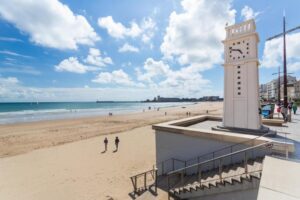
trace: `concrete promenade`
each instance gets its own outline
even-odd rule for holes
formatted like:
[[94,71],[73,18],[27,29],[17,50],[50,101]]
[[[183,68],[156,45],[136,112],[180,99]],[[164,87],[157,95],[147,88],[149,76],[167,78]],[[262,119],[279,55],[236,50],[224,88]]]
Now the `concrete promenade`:
[[298,112],[296,115],[292,114],[292,121],[284,124],[282,127],[272,126],[267,126],[269,127],[273,130],[276,130],[278,135],[285,137],[293,141],[294,142],[296,151],[291,156],[290,154],[290,158],[299,159],[300,161],[300,111],[298,108]]

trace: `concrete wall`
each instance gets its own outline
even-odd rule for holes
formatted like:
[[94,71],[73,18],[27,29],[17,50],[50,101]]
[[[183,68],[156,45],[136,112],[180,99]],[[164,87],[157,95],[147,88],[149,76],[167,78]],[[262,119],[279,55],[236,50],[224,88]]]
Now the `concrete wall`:
[[300,162],[291,161],[277,158],[270,157],[266,157],[264,161],[263,171],[261,181],[260,188],[259,186],[258,200],[264,200],[268,199],[275,200],[293,200],[300,199],[299,181],[300,179]]
[[188,135],[170,133],[162,131],[156,131],[156,158],[157,162],[163,161],[173,157],[178,159],[185,160],[195,157],[202,154],[208,153],[221,148],[232,145],[233,143],[224,142],[216,140],[211,140],[198,137],[186,136]]
[[[218,140],[206,139],[205,138],[189,136],[181,134],[172,133],[156,130],[156,160],[159,173],[161,172],[161,166],[160,162],[167,160],[171,158],[174,158],[186,161],[187,160],[208,153],[210,153],[216,150],[236,144]],[[172,165],[171,161],[164,164],[165,171],[171,171]],[[215,157],[230,153],[230,149],[226,149],[225,151],[219,152],[215,154]],[[175,169],[178,169],[184,167],[184,163],[176,161],[175,164]],[[212,158],[212,154],[201,158],[199,162],[205,161]],[[197,159],[188,161],[186,165],[190,165],[198,162]],[[238,155],[234,157],[234,160],[238,159],[240,160],[244,158],[243,155]],[[241,149],[246,147],[241,145],[236,147],[232,150],[234,151]],[[227,161],[223,160],[223,164],[229,164],[230,158],[229,157]],[[209,164],[206,169],[213,167],[213,162],[210,166]],[[218,164],[217,162],[214,164]]]

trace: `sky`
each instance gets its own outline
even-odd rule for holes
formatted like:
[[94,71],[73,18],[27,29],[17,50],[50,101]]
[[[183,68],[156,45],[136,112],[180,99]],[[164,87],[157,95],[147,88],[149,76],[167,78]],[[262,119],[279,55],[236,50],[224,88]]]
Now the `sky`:
[[[266,41],[269,37],[282,32],[282,19],[285,12],[288,29],[300,26],[300,0],[163,0],[140,1],[134,0],[92,0],[88,1],[68,0],[0,0],[0,102],[49,101],[140,100],[150,99],[158,95],[165,97],[198,97],[213,95],[223,96],[223,78],[224,48],[222,42],[225,37],[225,24],[230,25],[254,18],[259,36],[260,83],[265,83],[275,78],[272,74],[278,72],[278,67],[282,65],[282,38]],[[300,29],[287,35],[287,46],[288,72],[300,79]]]

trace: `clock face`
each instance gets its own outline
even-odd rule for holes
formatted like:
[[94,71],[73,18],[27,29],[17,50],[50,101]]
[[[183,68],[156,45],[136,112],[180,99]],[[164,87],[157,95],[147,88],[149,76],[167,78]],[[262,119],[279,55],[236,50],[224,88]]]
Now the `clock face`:
[[236,61],[242,60],[249,57],[250,55],[250,41],[246,39],[241,40],[232,42],[228,45],[228,49],[227,49],[229,53],[228,52],[229,57],[229,61],[233,62]]

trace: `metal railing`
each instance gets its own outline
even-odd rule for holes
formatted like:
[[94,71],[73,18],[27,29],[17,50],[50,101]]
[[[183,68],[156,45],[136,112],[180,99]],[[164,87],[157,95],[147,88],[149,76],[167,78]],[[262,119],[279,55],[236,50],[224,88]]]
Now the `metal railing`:
[[266,133],[266,134],[247,140],[229,146],[223,147],[221,148],[208,153],[202,154],[198,156],[185,160],[183,160],[175,158],[171,158],[156,164],[156,168],[158,169],[158,176],[163,175],[165,175],[170,172],[180,168],[189,166],[193,164],[198,163],[205,160],[212,159],[213,159],[218,156],[225,155],[232,152],[246,148],[246,146],[254,146],[255,144],[255,140],[256,140],[261,137],[265,137],[271,133]]
[[[265,142],[265,143],[234,152],[221,156],[208,160],[185,167],[168,173],[167,178],[168,192],[170,196],[170,190],[175,187],[179,184],[184,185],[184,178],[187,174],[187,170],[191,174],[197,174],[198,178],[198,182],[201,188],[202,181],[201,183],[202,177],[202,172],[206,171],[207,172],[211,170],[217,170],[219,176],[218,180],[223,183],[222,171],[223,173],[224,166],[228,165],[233,164],[232,161],[234,156],[240,156],[235,162],[242,162],[245,170],[242,174],[248,174],[248,160],[251,158],[255,158],[260,156],[264,156],[268,154],[272,153],[272,149],[274,145],[273,142]],[[170,179],[175,176],[177,181],[173,181],[173,186]],[[258,149],[260,153],[256,154],[253,152]],[[214,165],[217,161],[218,164],[217,169]],[[229,162],[225,163],[226,159],[229,159]],[[267,150],[265,152],[261,150]],[[178,179],[179,176],[179,181]],[[250,156],[251,153],[251,157]]]
[[131,177],[130,178],[134,188],[133,194],[138,194],[143,191],[150,189],[154,186],[154,192],[157,193],[157,169],[155,168],[151,169],[153,170],[149,170],[133,176]]
[[[187,162],[186,161],[175,158],[171,158],[164,161],[160,162],[156,164],[156,168],[158,169],[158,176],[162,175],[166,175],[168,172],[173,171],[179,168],[185,167],[187,166]],[[155,168],[155,165],[154,166]]]

